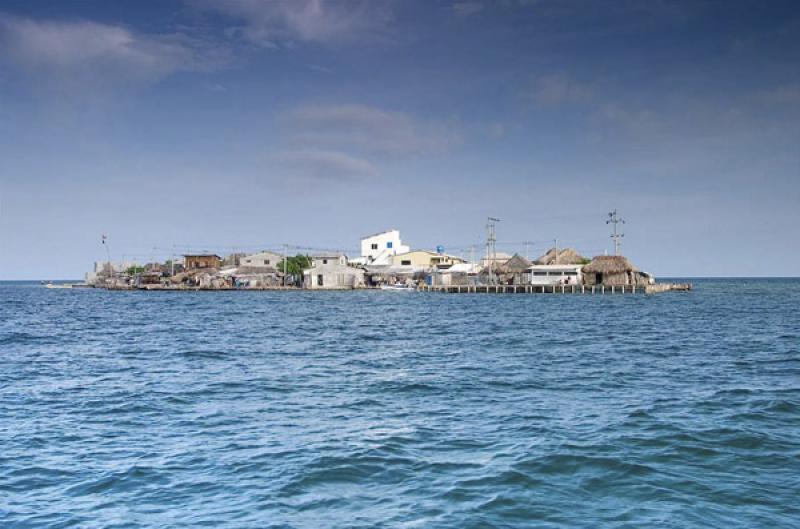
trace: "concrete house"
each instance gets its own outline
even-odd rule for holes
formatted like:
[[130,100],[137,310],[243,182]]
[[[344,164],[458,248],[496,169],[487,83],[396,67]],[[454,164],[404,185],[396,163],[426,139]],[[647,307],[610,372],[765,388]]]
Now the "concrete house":
[[409,247],[403,244],[398,230],[393,229],[365,237],[361,239],[361,257],[359,260],[361,264],[388,265],[391,264],[391,258],[396,255],[409,252]]
[[490,262],[493,269],[497,269],[497,267],[505,263],[512,258],[512,255],[502,252],[497,252],[490,258],[487,256],[485,256],[481,259],[480,264],[481,268],[488,268]]
[[360,288],[365,285],[365,270],[361,268],[349,265],[346,255],[319,255],[312,257],[312,267],[303,271],[304,281],[304,287],[310,289],[347,289]]
[[408,252],[402,253],[392,256],[390,264],[394,267],[407,266],[422,268],[427,268],[445,266],[464,263],[464,259],[450,255],[437,253],[425,250],[416,250]]
[[239,267],[255,273],[261,271],[276,271],[278,265],[283,259],[283,255],[270,251],[264,251],[243,256],[239,260]]
[[528,283],[534,285],[558,285],[571,284],[575,285],[583,283],[583,276],[581,270],[584,265],[576,264],[560,264],[538,265],[529,266],[527,273]]

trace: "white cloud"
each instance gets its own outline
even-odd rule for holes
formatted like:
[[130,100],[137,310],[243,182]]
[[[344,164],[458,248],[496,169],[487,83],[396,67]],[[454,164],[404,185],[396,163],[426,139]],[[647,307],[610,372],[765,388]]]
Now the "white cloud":
[[266,47],[272,47],[294,41],[319,42],[358,40],[365,36],[375,36],[384,33],[393,19],[395,2],[391,0],[184,0],[191,6],[199,10],[218,13],[228,17],[238,25],[229,28],[228,36],[239,36],[252,43]]
[[418,120],[404,113],[389,111],[358,104],[343,104],[341,105],[308,105],[297,108],[283,117],[283,122],[289,130],[293,142],[300,145],[355,150],[371,154],[398,156],[433,154],[443,152],[461,140],[452,127],[437,122]]
[[328,181],[359,180],[379,175],[378,170],[369,161],[351,156],[341,152],[331,151],[303,150],[301,151],[289,151],[281,153],[278,158],[291,172],[302,177],[318,180]]
[[230,58],[225,49],[183,34],[152,35],[140,34],[123,27],[87,21],[43,21],[0,14],[0,57],[27,74],[57,79],[60,83],[91,84],[112,84],[153,83],[176,71],[210,71],[227,64]]

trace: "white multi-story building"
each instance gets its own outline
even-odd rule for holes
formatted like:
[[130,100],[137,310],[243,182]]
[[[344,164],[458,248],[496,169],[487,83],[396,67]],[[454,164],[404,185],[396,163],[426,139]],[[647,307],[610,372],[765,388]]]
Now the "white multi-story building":
[[361,257],[365,264],[376,265],[387,265],[391,264],[391,258],[395,255],[410,252],[409,246],[403,245],[400,236],[400,231],[393,229],[365,237],[361,239]]

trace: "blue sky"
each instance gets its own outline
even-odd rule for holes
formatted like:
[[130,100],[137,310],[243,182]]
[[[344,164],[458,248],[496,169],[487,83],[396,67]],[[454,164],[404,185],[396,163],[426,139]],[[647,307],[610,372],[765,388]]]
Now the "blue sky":
[[112,258],[158,259],[173,251],[278,248],[281,244],[357,251],[359,236],[395,227],[413,248],[442,246],[456,255],[483,244],[486,216],[498,216],[498,250],[524,251],[523,241],[534,241],[530,253],[538,256],[555,238],[589,256],[614,250],[604,215],[615,207],[626,220],[623,251],[641,268],[661,276],[800,275],[800,9],[795,2],[721,2],[521,0],[422,1],[222,0],[29,2],[11,0],[0,7],[0,278],[76,278],[106,255],[99,236],[107,234]]

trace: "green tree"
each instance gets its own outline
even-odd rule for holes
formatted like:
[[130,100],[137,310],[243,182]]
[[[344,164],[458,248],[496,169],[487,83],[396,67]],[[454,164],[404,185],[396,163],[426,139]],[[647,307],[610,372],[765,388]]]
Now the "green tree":
[[[311,261],[309,256],[299,254],[295,256],[290,256],[286,258],[286,273],[295,276],[300,276],[304,270],[311,267]],[[284,261],[282,260],[276,265],[276,269],[281,272],[284,272]]]
[[126,269],[126,274],[131,276],[139,273],[143,273],[146,269],[142,266],[131,266]]

